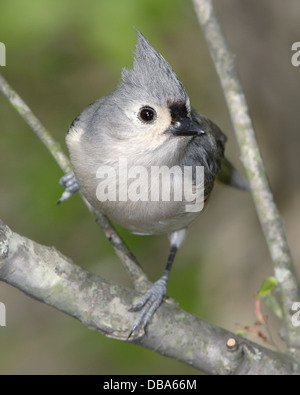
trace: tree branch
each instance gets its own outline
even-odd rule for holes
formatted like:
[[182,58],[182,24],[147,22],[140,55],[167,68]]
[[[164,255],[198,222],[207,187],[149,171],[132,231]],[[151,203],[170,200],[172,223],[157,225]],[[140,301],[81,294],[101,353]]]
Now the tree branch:
[[194,0],[195,9],[221,82],[239,146],[243,163],[250,185],[255,205],[267,242],[274,267],[274,272],[280,288],[284,319],[284,327],[281,334],[290,349],[300,348],[300,330],[292,325],[291,317],[292,313],[291,309],[294,302],[300,301],[300,289],[288,244],[285,235],[282,218],[276,206],[272,192],[269,185],[264,165],[248,109],[246,99],[239,79],[234,56],[230,51],[221,28],[214,12],[212,0]]
[[[212,374],[293,374],[300,373],[300,366],[292,357],[264,348],[225,330],[208,323],[182,310],[174,303],[164,303],[158,311],[149,326],[145,335],[138,339],[128,340],[127,336],[136,318],[136,313],[128,312],[132,299],[138,293],[120,285],[113,284],[75,265],[54,248],[43,246],[13,232],[0,219],[0,279],[18,288],[30,296],[47,304],[77,319],[89,328],[97,330],[107,337],[113,338],[134,343],[163,355],[180,361],[204,372]],[[234,350],[228,341],[234,342]]]

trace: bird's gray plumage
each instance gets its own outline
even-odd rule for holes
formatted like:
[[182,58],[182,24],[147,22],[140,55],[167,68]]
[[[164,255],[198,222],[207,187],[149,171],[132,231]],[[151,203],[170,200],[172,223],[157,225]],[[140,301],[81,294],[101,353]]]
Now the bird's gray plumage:
[[[165,233],[169,234],[171,249],[165,273],[138,305],[138,309],[147,304],[130,334],[143,322],[145,326],[161,302],[166,289],[166,280],[176,252],[185,237],[187,227],[199,216],[200,212],[186,212],[186,201],[165,201],[160,197],[158,201],[134,201],[118,199],[114,201],[99,201],[96,192],[100,182],[97,178],[97,170],[104,166],[112,166],[118,176],[117,191],[123,191],[127,186],[124,170],[119,168],[119,158],[125,158],[129,167],[138,165],[148,169],[154,166],[181,167],[190,166],[194,169],[191,178],[196,189],[201,186],[196,185],[196,166],[204,166],[204,194],[207,201],[216,179],[219,175],[220,181],[244,188],[246,184],[243,178],[224,157],[226,137],[216,125],[204,116],[191,109],[190,101],[185,89],[173,70],[160,53],[156,51],[142,34],[138,31],[136,49],[133,67],[122,71],[122,79],[114,92],[90,105],[73,121],[66,139],[75,176],[80,189],[92,206],[107,216],[113,221],[135,233],[146,234],[156,234]],[[149,195],[160,187],[159,183],[149,184]],[[150,112],[151,119],[143,119],[141,114],[144,109]],[[182,181],[178,175],[174,175],[172,187],[177,181]]]

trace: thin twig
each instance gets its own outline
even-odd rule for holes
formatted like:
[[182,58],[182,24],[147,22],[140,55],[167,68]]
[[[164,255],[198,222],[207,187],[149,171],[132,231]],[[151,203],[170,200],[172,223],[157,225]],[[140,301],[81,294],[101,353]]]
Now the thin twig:
[[297,278],[291,255],[284,231],[283,222],[275,203],[268,181],[265,169],[248,109],[246,99],[239,79],[234,57],[230,51],[221,28],[214,12],[212,0],[194,0],[194,4],[199,21],[201,25],[217,71],[221,82],[241,153],[241,157],[247,174],[256,208],[267,242],[274,267],[275,276],[279,284],[284,315],[284,326],[282,334],[289,348],[300,348],[300,329],[293,326],[291,319],[291,308],[293,303],[300,300],[299,284]]
[[[0,73],[0,90],[16,110],[23,118],[46,147],[52,155],[62,170],[66,173],[71,171],[71,166],[69,160],[63,152],[59,143],[54,140],[48,130],[44,127],[40,121],[33,113],[24,101],[8,83]],[[90,204],[83,198],[84,201],[88,208],[93,214],[98,225],[103,231],[124,265],[136,289],[140,291],[143,291],[149,287],[149,283],[137,260],[129,249],[107,217],[92,208]]]
[[59,143],[55,141],[47,130],[33,113],[24,101],[12,88],[0,73],[0,89],[4,95],[15,109],[22,117],[29,126],[47,148],[63,171],[66,173],[71,171],[70,163],[68,159],[63,152]]

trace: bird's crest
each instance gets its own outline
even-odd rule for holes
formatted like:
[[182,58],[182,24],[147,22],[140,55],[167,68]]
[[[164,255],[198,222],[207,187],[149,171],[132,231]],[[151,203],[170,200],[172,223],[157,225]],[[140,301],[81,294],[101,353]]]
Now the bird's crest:
[[137,42],[135,56],[132,69],[123,69],[122,74],[122,80],[127,89],[137,89],[140,94],[145,97],[149,96],[163,104],[167,102],[186,102],[188,97],[184,87],[171,67],[161,54],[152,47],[152,46],[142,33],[137,30]]

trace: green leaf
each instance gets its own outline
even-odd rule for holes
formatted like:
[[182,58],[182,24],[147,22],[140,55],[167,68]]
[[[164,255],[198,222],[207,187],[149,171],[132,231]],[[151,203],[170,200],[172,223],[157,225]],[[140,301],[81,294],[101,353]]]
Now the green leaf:
[[281,319],[283,318],[283,314],[282,309],[274,295],[273,295],[270,293],[268,293],[262,298],[264,302],[274,313],[279,319]]
[[259,298],[263,298],[268,294],[278,285],[278,283],[275,277],[268,277],[263,283],[260,289],[258,294]]
[[236,334],[237,335],[242,337],[246,337],[248,332],[247,331],[246,329],[242,328],[235,332]]

